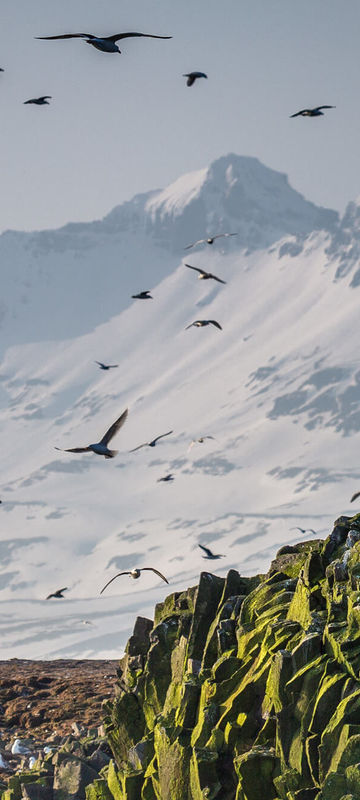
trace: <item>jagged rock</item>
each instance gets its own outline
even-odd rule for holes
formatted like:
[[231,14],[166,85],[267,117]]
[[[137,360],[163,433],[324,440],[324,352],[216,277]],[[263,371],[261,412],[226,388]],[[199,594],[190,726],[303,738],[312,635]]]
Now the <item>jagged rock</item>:
[[55,757],[55,764],[53,788],[53,794],[54,800],[85,800],[85,787],[97,778],[97,772],[83,761],[69,754],[58,752]]

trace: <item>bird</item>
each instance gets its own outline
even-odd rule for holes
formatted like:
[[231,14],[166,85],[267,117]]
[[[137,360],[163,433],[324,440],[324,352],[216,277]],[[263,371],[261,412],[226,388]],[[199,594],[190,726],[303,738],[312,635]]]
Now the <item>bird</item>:
[[226,556],[219,554],[215,554],[207,547],[200,544],[198,546],[206,553],[203,557],[204,559],[215,560]]
[[303,534],[307,533],[305,532],[310,532],[316,535],[316,531],[312,529],[303,529],[300,527],[293,527],[289,529],[292,530],[297,530],[301,532]]
[[101,370],[108,370],[112,368],[116,368],[120,365],[107,365],[101,362],[95,360],[94,363],[98,364]]
[[53,593],[49,594],[46,598],[46,599],[55,598],[64,599],[63,591],[64,592],[68,590],[68,587],[63,587],[65,588],[62,588]]
[[137,32],[127,32],[125,33],[119,33],[106,37],[102,37],[87,33],[81,33],[36,37],[36,39],[47,40],[67,39],[76,38],[83,38],[86,42],[102,52],[111,53],[122,53],[116,43],[118,41],[127,38],[138,37],[167,39],[171,39],[173,36],[164,36],[145,34]]
[[27,745],[24,740],[22,740],[18,738],[16,738],[11,748],[11,753],[14,755],[26,755],[31,753],[32,752]]
[[197,443],[204,443],[205,439],[210,439],[214,440],[214,438],[216,438],[211,435],[207,435],[194,439],[193,439],[190,444],[188,450],[192,449],[193,446]]
[[222,233],[224,234],[219,234],[198,240],[197,241],[186,246],[184,249],[189,249],[199,244],[206,243],[210,245],[212,245],[216,239],[224,237],[236,236],[239,233]]
[[133,299],[153,299],[153,298],[150,293],[151,290],[144,290],[146,291],[141,291],[140,293],[133,295],[132,296]]
[[155,573],[164,581],[168,584],[169,582],[164,575],[154,568],[148,567],[143,568],[136,568],[130,571],[126,571],[118,573],[111,579],[107,582],[100,592],[101,595],[107,587],[118,577],[124,575],[129,575],[131,578],[136,579],[140,578],[141,572],[145,570],[153,571]]
[[290,115],[290,119],[296,117],[300,115],[302,116],[313,117],[323,115],[323,111],[320,109],[326,109],[335,108],[335,106],[327,105],[324,105],[310,109],[304,109],[294,114]]
[[350,501],[351,503],[355,501],[360,495],[360,491],[357,492],[352,495],[354,496],[352,496]]
[[195,320],[195,321],[190,324],[190,325],[186,326],[185,330],[186,330],[193,326],[198,327],[203,327],[208,325],[211,324],[218,328],[218,329],[222,330],[222,328],[220,324],[215,320]]
[[198,278],[199,280],[204,279],[202,280],[213,279],[223,284],[227,283],[213,274],[204,270],[185,263],[186,267],[198,272],[199,273]]
[[98,443],[91,444],[85,447],[70,448],[64,449],[56,447],[54,448],[66,452],[81,453],[91,451],[96,454],[103,456],[108,459],[115,457],[118,451],[116,450],[110,450],[107,446],[110,441],[115,435],[125,422],[128,414],[128,408],[121,415],[110,427]]
[[187,80],[186,85],[190,87],[191,87],[198,78],[206,78],[206,80],[208,76],[204,73],[202,72],[194,71],[192,72],[183,74],[183,77],[187,77]]
[[141,448],[146,446],[155,447],[158,441],[164,437],[169,435],[173,433],[173,430],[158,436],[152,440],[144,443],[136,447],[129,451],[130,452],[134,452]]
[[6,71],[2,68],[0,68],[0,72],[3,72]]
[[169,482],[174,480],[174,477],[172,473],[166,475],[165,476],[158,479],[157,482]]
[[49,104],[47,100],[52,99],[51,96],[40,96],[42,97],[34,98],[30,99],[26,101],[24,101],[24,104],[31,104],[42,105]]
[[[4,758],[0,752],[0,768],[1,770],[10,771],[11,769],[11,768],[8,762]],[[2,69],[1,71],[3,71]]]

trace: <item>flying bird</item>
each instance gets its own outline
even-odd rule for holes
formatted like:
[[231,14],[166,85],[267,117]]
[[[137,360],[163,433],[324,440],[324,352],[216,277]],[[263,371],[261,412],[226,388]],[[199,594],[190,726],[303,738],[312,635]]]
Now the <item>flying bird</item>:
[[49,104],[47,100],[52,99],[51,96],[41,96],[41,97],[29,99],[29,100],[24,102],[24,104],[31,104],[42,105]]
[[158,479],[157,482],[169,482],[174,480],[174,477],[172,473],[166,475],[165,476]]
[[116,368],[120,365],[107,365],[101,362],[95,360],[94,364],[95,363],[99,365],[100,369],[104,370],[108,370],[114,368]]
[[195,242],[190,244],[183,249],[189,249],[199,244],[206,243],[210,245],[212,245],[216,239],[226,237],[235,236],[239,234],[237,233],[225,233],[221,234],[218,234],[211,237],[205,238],[198,240]]
[[35,37],[36,39],[49,40],[80,38],[85,39],[86,43],[90,44],[100,51],[108,53],[122,53],[116,43],[117,41],[128,38],[137,37],[167,39],[171,39],[173,36],[164,36],[145,34],[137,32],[128,32],[126,33],[120,33],[105,37],[101,37],[87,33],[66,34],[42,37]]
[[226,556],[219,554],[215,554],[207,547],[200,544],[198,546],[203,550],[205,554],[203,557],[204,559],[215,560]]
[[107,582],[100,592],[100,594],[103,593],[106,588],[118,577],[124,575],[129,575],[131,578],[136,579],[140,578],[141,572],[145,570],[153,571],[155,573],[164,581],[168,584],[169,582],[164,575],[154,568],[146,567],[144,568],[134,569],[130,571],[126,571],[118,573],[111,579]]
[[4,69],[2,68],[0,68],[0,72],[4,72]]
[[218,329],[222,330],[222,328],[220,324],[215,320],[195,320],[194,322],[187,326],[186,326],[185,330],[186,330],[193,326],[198,327],[203,327],[208,325],[211,324],[218,328]]
[[335,108],[335,106],[327,105],[324,105],[310,109],[304,109],[292,115],[290,115],[290,118],[293,118],[302,115],[300,116],[309,117],[313,117],[323,115],[323,111],[320,109],[326,109]]
[[303,534],[307,533],[305,532],[310,532],[314,534],[315,535],[317,535],[315,530],[311,529],[303,529],[300,527],[292,527],[294,528],[290,528],[290,530],[297,530],[301,532]]
[[187,80],[186,85],[190,87],[191,86],[193,85],[197,78],[206,78],[206,80],[208,76],[204,73],[202,72],[194,71],[189,73],[183,74],[183,77],[187,77]]
[[140,293],[133,295],[132,296],[133,299],[153,299],[153,298],[150,293],[151,290],[144,290],[146,291],[141,291]]
[[214,437],[210,435],[206,435],[196,439],[193,439],[190,444],[188,448],[188,451],[192,449],[192,447],[197,443],[201,443],[202,445],[206,439],[210,439],[214,440],[215,437]]
[[81,453],[91,451],[108,459],[113,457],[117,454],[118,450],[110,450],[107,446],[108,444],[125,422],[128,414],[128,408],[121,415],[110,427],[101,440],[97,443],[91,444],[85,447],[81,447],[64,449],[56,447],[54,448],[66,452]]
[[357,492],[352,495],[354,496],[352,496],[350,501],[351,503],[355,501],[360,495],[360,491]]
[[158,436],[152,440],[144,443],[136,447],[129,451],[130,452],[134,452],[146,446],[153,447],[155,447],[158,441],[163,438],[173,433],[173,430]]
[[198,272],[199,273],[198,278],[199,280],[204,279],[202,280],[213,279],[223,284],[227,283],[213,274],[204,270],[190,265],[186,263],[185,264],[186,267]]
[[46,598],[46,599],[55,598],[64,599],[63,591],[64,592],[68,590],[68,589],[69,588],[65,587],[61,589],[60,589],[53,593],[49,594]]

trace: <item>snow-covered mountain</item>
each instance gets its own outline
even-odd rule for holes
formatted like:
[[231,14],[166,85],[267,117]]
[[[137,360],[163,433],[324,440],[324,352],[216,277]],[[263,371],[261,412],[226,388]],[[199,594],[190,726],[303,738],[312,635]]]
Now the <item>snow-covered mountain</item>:
[[[313,528],[325,536],[334,517],[351,511],[349,496],[359,486],[360,362],[357,345],[360,236],[360,205],[351,202],[342,220],[332,211],[314,206],[290,187],[285,176],[268,169],[255,159],[231,155],[219,159],[208,168],[183,177],[164,190],[141,195],[113,210],[103,221],[30,234],[7,232],[0,237],[1,301],[0,427],[2,440],[0,573],[1,657],[118,656],[137,613],[151,615],[154,604],[170,591],[193,584],[204,567],[222,573],[234,566],[246,574],[265,569],[277,547],[302,537],[293,527]],[[57,452],[53,446],[66,448],[96,442],[125,407],[129,407],[129,419],[112,444],[120,450],[115,460]],[[123,575],[99,598],[99,590],[112,575],[135,566],[155,566],[169,578],[170,588],[152,573],[144,573],[138,583]],[[217,232],[238,232],[237,236],[183,250],[192,241]],[[228,282],[199,281],[185,263],[206,269]],[[153,447],[129,453],[137,445],[171,429],[173,433]],[[202,561],[199,542],[226,556],[215,562]],[[213,327],[184,329],[195,319],[218,319],[224,330]],[[46,594],[62,586],[70,587],[64,600],[45,601]],[[132,293],[151,288],[153,301],[131,300]],[[119,368],[103,373],[93,360],[119,364]],[[176,477],[170,484],[157,481],[169,471]],[[191,440],[206,435],[214,436],[189,448]]]

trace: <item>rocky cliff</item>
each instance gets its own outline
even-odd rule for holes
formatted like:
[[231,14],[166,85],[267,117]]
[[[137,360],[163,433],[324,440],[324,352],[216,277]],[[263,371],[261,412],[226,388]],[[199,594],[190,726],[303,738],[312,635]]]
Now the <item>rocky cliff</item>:
[[[141,800],[343,800],[360,799],[360,515],[339,518],[329,538],[281,548],[266,575],[244,578],[232,569],[225,579],[202,572],[198,586],[170,596],[155,608],[155,623],[139,617],[120,665],[114,701],[105,702],[105,730],[114,758],[80,794],[74,790],[54,789],[53,800]],[[18,800],[8,789],[3,798]]]

